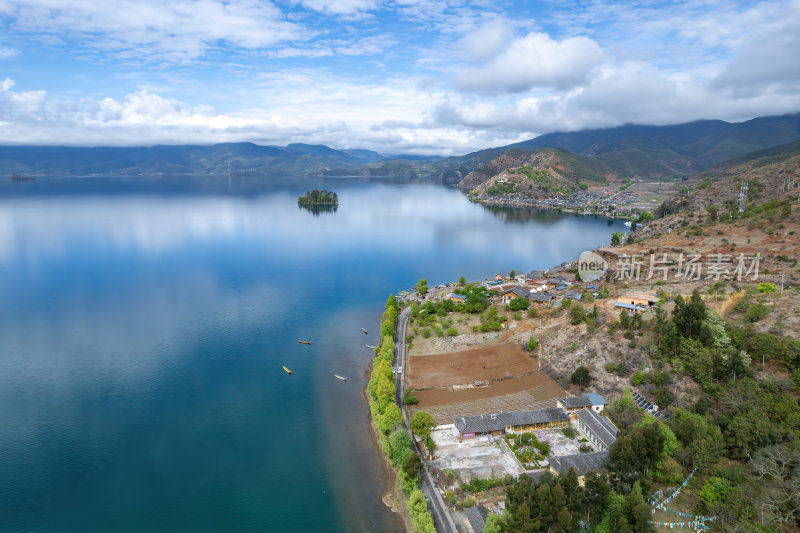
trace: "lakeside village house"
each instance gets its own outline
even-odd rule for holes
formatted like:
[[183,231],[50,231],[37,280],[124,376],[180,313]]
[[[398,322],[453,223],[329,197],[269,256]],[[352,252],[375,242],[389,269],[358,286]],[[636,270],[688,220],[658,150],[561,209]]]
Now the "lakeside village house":
[[589,471],[600,471],[608,461],[610,447],[617,439],[617,428],[601,414],[607,404],[600,394],[588,393],[580,396],[557,399],[557,407],[540,409],[459,417],[454,419],[454,433],[460,441],[483,436],[499,437],[507,433],[521,433],[556,427],[566,427],[572,420],[599,451],[558,457],[553,456],[548,459],[550,470],[556,474],[573,468],[582,484],[584,474]]

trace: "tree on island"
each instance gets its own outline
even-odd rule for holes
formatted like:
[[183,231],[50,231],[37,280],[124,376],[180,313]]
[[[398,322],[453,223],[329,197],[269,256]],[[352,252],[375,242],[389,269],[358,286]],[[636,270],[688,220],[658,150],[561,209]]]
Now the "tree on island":
[[298,205],[307,205],[311,204],[318,205],[338,205],[338,198],[336,193],[332,191],[314,189],[311,191],[307,191],[305,195],[298,197]]
[[464,286],[466,284],[466,280],[464,276],[461,276],[459,280],[459,284],[462,286]]

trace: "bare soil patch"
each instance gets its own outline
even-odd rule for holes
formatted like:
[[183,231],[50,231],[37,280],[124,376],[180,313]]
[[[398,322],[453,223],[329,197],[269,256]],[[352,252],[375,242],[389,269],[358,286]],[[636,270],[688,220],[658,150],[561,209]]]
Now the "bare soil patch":
[[528,375],[497,381],[492,381],[488,387],[477,387],[469,389],[455,391],[448,388],[440,388],[418,391],[414,393],[420,402],[415,406],[421,408],[463,402],[468,402],[521,392],[526,392],[531,395],[533,401],[546,400],[551,398],[562,397],[567,395],[561,386],[544,373],[536,372]]
[[505,343],[498,345],[476,349],[433,355],[408,357],[407,372],[409,387],[413,389],[424,389],[454,385],[467,385],[476,381],[495,380],[526,375],[539,369],[538,361],[525,352],[518,344]]

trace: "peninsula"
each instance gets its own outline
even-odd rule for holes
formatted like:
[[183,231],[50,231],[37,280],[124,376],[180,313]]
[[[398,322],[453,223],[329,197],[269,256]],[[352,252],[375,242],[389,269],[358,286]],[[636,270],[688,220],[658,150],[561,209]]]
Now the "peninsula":
[[398,469],[398,497],[406,496],[409,521],[417,531],[506,531],[619,531],[784,529],[794,527],[800,494],[796,489],[798,460],[800,377],[800,276],[797,263],[800,244],[800,153],[799,149],[778,156],[758,154],[693,178],[649,216],[640,216],[637,231],[612,237],[612,244],[593,251],[608,264],[604,271],[587,273],[579,260],[541,271],[510,270],[473,283],[464,279],[430,288],[424,279],[412,290],[391,296],[381,323],[384,342],[377,350],[367,391],[373,418],[389,461]]

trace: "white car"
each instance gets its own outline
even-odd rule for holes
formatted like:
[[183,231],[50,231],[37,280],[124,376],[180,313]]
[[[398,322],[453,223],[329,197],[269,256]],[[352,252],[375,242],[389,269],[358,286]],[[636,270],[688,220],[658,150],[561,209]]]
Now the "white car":
[[397,373],[400,373],[398,374],[402,373],[402,366],[399,366],[397,370]]

